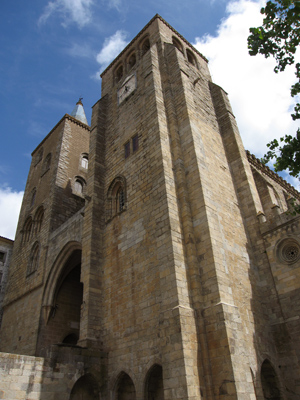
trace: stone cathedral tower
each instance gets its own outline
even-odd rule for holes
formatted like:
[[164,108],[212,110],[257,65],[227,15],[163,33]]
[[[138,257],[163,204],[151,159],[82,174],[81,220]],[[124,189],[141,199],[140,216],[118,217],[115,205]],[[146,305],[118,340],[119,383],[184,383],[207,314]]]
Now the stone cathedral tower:
[[102,74],[102,97],[93,107],[92,121],[89,128],[80,100],[71,116],[65,115],[33,153],[13,254],[1,330],[1,350],[12,354],[0,354],[5,377],[20,375],[24,368],[31,371],[30,379],[14,390],[39,399],[98,399],[133,400],[138,399],[241,400],[268,399],[297,400],[300,395],[299,373],[300,248],[299,218],[287,213],[291,198],[300,199],[297,191],[244,150],[232,110],[224,90],[212,82],[205,57],[198,52],[157,14]]

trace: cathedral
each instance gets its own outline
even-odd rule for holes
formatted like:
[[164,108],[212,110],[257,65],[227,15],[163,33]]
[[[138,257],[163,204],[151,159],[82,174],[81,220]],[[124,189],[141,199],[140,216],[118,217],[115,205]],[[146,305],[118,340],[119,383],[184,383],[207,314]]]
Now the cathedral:
[[300,201],[300,193],[244,149],[235,119],[226,92],[211,80],[207,59],[157,14],[103,72],[101,97],[92,108],[92,118],[89,126],[80,98],[71,114],[65,114],[33,152],[9,268],[0,333],[0,399],[53,400],[172,400],[296,400],[300,398],[300,215],[293,215],[293,201]]

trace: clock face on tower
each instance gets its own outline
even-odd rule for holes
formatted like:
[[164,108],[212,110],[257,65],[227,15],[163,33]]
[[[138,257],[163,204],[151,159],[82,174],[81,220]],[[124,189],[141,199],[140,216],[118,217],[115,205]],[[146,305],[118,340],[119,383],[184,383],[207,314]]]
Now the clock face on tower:
[[126,78],[122,85],[119,89],[117,93],[118,99],[118,104],[120,105],[136,88],[136,77],[134,73]]

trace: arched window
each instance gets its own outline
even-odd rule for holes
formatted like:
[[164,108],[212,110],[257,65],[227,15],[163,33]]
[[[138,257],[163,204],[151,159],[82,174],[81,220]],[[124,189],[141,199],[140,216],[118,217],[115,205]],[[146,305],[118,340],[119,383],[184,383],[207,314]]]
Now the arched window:
[[41,229],[43,219],[44,215],[44,209],[42,205],[41,207],[39,207],[35,215],[34,221],[35,227],[34,231],[36,232],[34,233],[39,233]]
[[125,196],[124,191],[122,187],[123,186],[120,186],[117,192],[116,197],[116,213],[121,212],[122,212],[125,206]]
[[128,66],[130,70],[136,63],[136,57],[135,53],[133,53],[129,56],[128,61]]
[[74,193],[78,195],[83,195],[83,194],[85,183],[84,179],[81,177],[75,177],[74,188]]
[[50,168],[51,164],[51,153],[49,153],[46,157],[43,164],[42,171],[42,175],[46,173]]
[[34,205],[36,196],[36,188],[34,188],[31,193],[31,197],[30,206],[31,207]]
[[36,195],[36,188],[33,188],[31,192],[30,205],[31,208],[34,204]]
[[32,217],[28,217],[24,224],[23,231],[23,243],[28,242],[31,236],[32,226]]
[[122,79],[123,75],[123,67],[121,64],[117,69],[115,74],[116,82],[118,82]]
[[86,154],[82,154],[81,157],[81,163],[80,163],[82,168],[84,169],[88,169],[88,155]]
[[150,42],[148,38],[146,38],[142,43],[141,49],[142,53],[143,56],[150,48]]
[[186,51],[188,61],[194,66],[197,67],[197,64],[196,59],[193,53],[188,49]]
[[74,189],[75,193],[82,194],[83,192],[83,185],[81,181],[77,179],[76,180],[74,185]]
[[38,269],[39,255],[39,244],[37,241],[33,246],[31,252],[27,269],[27,276],[31,275],[34,272]]
[[110,220],[112,218],[116,215],[126,210],[126,179],[122,176],[117,176],[113,181],[110,186],[107,194],[106,215],[106,220]]
[[172,38],[172,42],[175,47],[182,53],[183,53],[183,48],[181,43],[177,38],[173,37]]

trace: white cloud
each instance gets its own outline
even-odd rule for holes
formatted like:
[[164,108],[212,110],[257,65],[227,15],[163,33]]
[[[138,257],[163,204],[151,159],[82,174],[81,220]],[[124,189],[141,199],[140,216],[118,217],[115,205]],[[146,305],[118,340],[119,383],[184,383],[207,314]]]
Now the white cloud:
[[38,23],[41,25],[45,23],[52,14],[59,13],[63,20],[62,26],[67,26],[71,22],[76,23],[81,28],[85,25],[90,22],[91,18],[91,11],[90,9],[93,4],[94,0],[54,0],[49,2],[45,8],[44,12],[39,19]]
[[96,57],[97,62],[99,63],[101,67],[97,75],[98,76],[120,52],[124,49],[128,42],[126,39],[127,33],[123,31],[119,30],[115,32],[115,34],[105,39],[103,46],[101,50]]
[[12,239],[14,239],[21,205],[24,192],[23,191],[19,192],[14,191],[9,187],[5,187],[1,186],[0,189],[0,235]]
[[108,1],[108,5],[110,8],[114,8],[118,10],[119,12],[121,8],[121,0],[110,0]]
[[275,64],[274,60],[270,58],[266,59],[262,56],[249,57],[247,46],[247,38],[249,34],[249,27],[262,25],[262,16],[259,11],[264,2],[260,1],[240,0],[230,2],[227,7],[227,17],[221,23],[215,37],[209,36],[201,38],[196,38],[194,46],[209,59],[209,65],[213,81],[223,87],[228,93],[245,147],[260,158],[267,150],[265,144],[274,138],[282,136],[287,133],[294,134],[296,130],[296,124],[292,120],[290,114],[294,104],[290,94],[290,87],[295,81],[293,66],[288,68],[284,73],[275,74],[273,71]]

